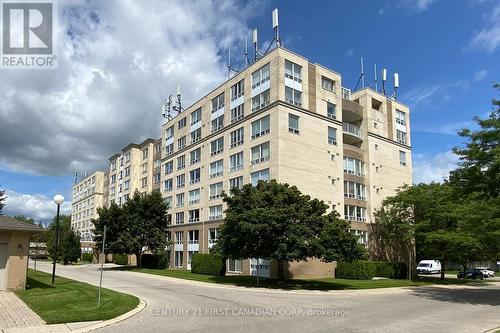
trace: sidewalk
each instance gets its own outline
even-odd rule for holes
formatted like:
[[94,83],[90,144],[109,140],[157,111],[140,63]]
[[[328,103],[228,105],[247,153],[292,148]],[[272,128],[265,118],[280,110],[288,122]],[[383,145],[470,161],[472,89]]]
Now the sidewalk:
[[4,331],[7,329],[13,328],[35,326],[43,325],[46,323],[22,301],[12,292],[8,291],[0,291],[0,331]]

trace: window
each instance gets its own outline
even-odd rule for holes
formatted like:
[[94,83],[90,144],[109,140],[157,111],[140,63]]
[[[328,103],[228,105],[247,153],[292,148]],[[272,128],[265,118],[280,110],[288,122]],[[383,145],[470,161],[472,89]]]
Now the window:
[[126,180],[124,183],[124,190],[128,190],[130,187],[130,180]]
[[257,111],[266,106],[269,105],[270,101],[270,90],[268,89],[263,92],[259,94],[252,98],[252,112],[253,112]]
[[116,165],[117,167],[116,162],[117,161],[115,161],[111,163],[111,170],[114,171],[116,170]]
[[285,60],[285,77],[293,80],[298,82],[302,82],[301,77],[301,71],[302,67],[299,65],[287,60]]
[[354,198],[360,200],[366,200],[366,185],[355,182],[348,181],[344,181],[344,197],[350,198]]
[[170,126],[170,127],[166,129],[166,140],[168,140],[174,137],[174,126]]
[[165,163],[164,168],[164,174],[167,175],[173,172],[173,161],[168,161],[170,162]]
[[183,266],[183,251],[175,251],[175,259],[174,266],[182,268]]
[[223,174],[223,159],[210,163],[209,176],[210,178],[220,176]]
[[330,127],[328,127],[328,143],[333,145],[337,145],[337,132],[336,128]]
[[243,144],[244,140],[244,127],[242,127],[230,133],[230,148],[233,148],[242,144]]
[[172,196],[170,196],[165,198],[164,199],[164,203],[168,206],[169,210],[171,208],[173,203],[173,199]]
[[302,93],[299,91],[294,89],[287,86],[285,88],[285,101],[290,104],[298,106],[302,106],[301,99]]
[[145,177],[141,179],[141,187],[143,188],[147,187],[147,177]]
[[126,163],[130,162],[131,158],[131,153],[129,152],[125,154],[125,161]]
[[269,148],[270,146],[269,142],[265,142],[265,143],[259,145],[251,148],[251,165],[256,164],[269,160],[270,156]]
[[270,120],[269,115],[255,121],[251,123],[252,131],[251,139],[252,138],[253,139],[264,135],[270,132]]
[[332,103],[327,102],[327,117],[332,119],[336,119],[336,105]]
[[125,168],[125,177],[129,176],[130,174],[130,169],[131,171],[130,166],[129,166]]
[[143,163],[141,166],[142,173],[147,173],[148,169],[148,163],[146,162],[147,163]]
[[191,131],[190,137],[191,135],[191,143],[194,143],[200,140],[201,138],[201,128],[198,128],[198,129],[192,132]]
[[189,204],[196,204],[200,202],[200,188],[189,191]]
[[364,172],[365,164],[364,162],[358,159],[350,157],[345,156],[343,159],[343,165],[344,173],[348,174],[352,174],[360,177],[364,176]]
[[229,188],[237,188],[241,189],[243,186],[243,176],[238,176],[240,177],[236,177],[229,180]]
[[212,100],[212,113],[213,113],[224,107],[224,93],[222,93],[213,99]]
[[212,220],[222,219],[223,217],[223,206],[221,205],[216,205],[214,206],[210,206],[209,209],[209,219]]
[[199,162],[201,158],[201,148],[199,148],[192,150],[190,153],[190,163],[191,165]]
[[239,152],[230,156],[230,165],[229,170],[230,172],[242,169],[243,167],[243,152]]
[[211,132],[213,133],[220,130],[224,127],[224,115],[222,115],[211,121]]
[[148,158],[148,153],[149,149],[147,148],[146,148],[142,150],[142,159],[144,159]]
[[179,150],[180,150],[186,147],[186,136],[183,136],[177,140],[178,151]]
[[290,133],[299,134],[299,117],[295,115],[291,114],[289,114],[289,131]]
[[219,183],[212,184],[210,185],[209,190],[209,198],[210,200],[219,198],[222,196],[223,186],[223,182],[217,182]]
[[180,129],[186,126],[187,122],[187,117],[183,117],[185,118],[180,119],[178,123],[178,129]]
[[[175,232],[175,243],[178,244],[183,244],[183,231],[179,231]],[[182,267],[182,262],[181,265]]]
[[179,224],[183,224],[184,222],[184,212],[178,212],[175,214],[176,220],[176,222],[177,226]]
[[366,208],[357,206],[349,205],[345,205],[344,208],[344,218],[347,220],[362,222],[366,222]]
[[233,101],[240,97],[244,95],[244,80],[240,80],[238,83],[234,84],[231,88],[231,101]]
[[367,246],[368,244],[368,233],[366,232],[368,231],[351,229],[350,232],[354,235],[359,237],[358,239],[358,243]]
[[406,116],[405,112],[401,111],[396,109],[396,123],[401,125],[406,126]]
[[407,142],[407,138],[406,133],[399,130],[396,131],[397,137],[397,142],[402,144],[406,144]]
[[259,180],[261,180],[265,181],[269,180],[269,169],[264,169],[262,170],[261,170],[251,173],[251,182],[253,186],[256,186]]
[[159,154],[161,151],[161,143],[157,143],[159,144],[155,144],[154,147],[154,154]]
[[196,168],[198,169],[191,170],[189,174],[190,174],[190,184],[194,184],[200,182],[201,173],[200,168]]
[[200,210],[198,209],[192,209],[194,210],[189,210],[188,213],[189,218],[188,222],[191,223],[195,223],[200,221]]
[[334,92],[334,88],[335,86],[334,81],[331,80],[325,77],[322,77],[322,88],[328,91],[333,92]]
[[173,187],[173,179],[171,178],[164,181],[164,190],[165,192],[172,191]]
[[201,121],[202,113],[201,107],[191,113],[191,125],[193,125]]
[[228,259],[227,267],[229,272],[242,272],[242,260],[240,260],[230,259],[232,258]]
[[213,156],[223,152],[224,146],[224,137],[221,137],[217,139],[212,141],[210,144],[210,148],[211,156]]
[[183,207],[184,205],[184,193],[180,193],[176,194],[176,207]]
[[160,173],[156,174],[154,176],[154,184],[156,184],[160,183],[160,179],[161,175]]
[[183,188],[185,185],[185,174],[181,174],[176,176],[176,180],[177,188]]
[[116,182],[116,175],[111,175],[111,178],[110,183],[112,183],[112,184]]
[[217,228],[209,228],[208,235],[208,244],[210,248],[212,246],[217,242],[219,234],[219,229]]
[[406,153],[407,152],[399,150],[401,151],[399,151],[399,155],[400,165],[402,166],[406,166]]
[[199,242],[199,230],[189,230],[188,233],[188,238],[189,236],[188,243],[191,244],[198,244]]
[[240,104],[240,105],[236,107],[231,110],[231,123],[233,123],[243,119],[244,115],[244,104]]
[[155,169],[161,166],[161,160],[159,159],[155,159],[154,162],[154,167]]
[[182,156],[177,157],[177,170],[180,170],[185,168],[185,155],[180,155]]
[[252,89],[256,88],[256,87],[265,82],[269,80],[270,76],[270,66],[268,62],[267,64],[262,67],[254,72],[252,74]]
[[174,152],[174,145],[173,143],[168,145],[165,148],[166,152],[166,156],[169,156],[173,154]]

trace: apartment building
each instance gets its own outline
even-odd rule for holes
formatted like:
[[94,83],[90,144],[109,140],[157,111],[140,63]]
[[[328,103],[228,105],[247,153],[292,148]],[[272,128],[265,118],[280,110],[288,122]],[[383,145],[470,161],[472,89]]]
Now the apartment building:
[[96,171],[74,184],[72,195],[72,204],[71,223],[72,229],[80,234],[82,245],[84,251],[90,251],[92,240],[93,242],[93,232],[94,226],[91,220],[97,218],[97,207],[103,207],[105,197],[104,192],[104,172],[100,171]]
[[[162,126],[161,148],[161,193],[170,206],[168,219],[173,243],[171,250],[171,266],[189,268],[193,254],[199,252],[206,253],[217,242],[220,225],[223,221],[225,207],[221,197],[222,192],[247,183],[255,184],[260,180],[273,179],[295,185],[304,193],[322,200],[351,222],[352,232],[360,236],[360,243],[368,244],[370,225],[373,221],[373,213],[380,205],[382,200],[404,184],[412,184],[412,172],[409,109],[406,105],[368,88],[352,92],[342,87],[341,75],[279,46],[196,102]],[[250,259],[245,261],[229,260],[228,271],[238,273],[266,275],[271,274],[272,264],[265,260]]]
[[[156,176],[161,163],[159,158],[161,149],[161,141],[149,138],[139,144],[131,143],[122,149],[120,153],[115,154],[109,158],[109,166],[107,183],[107,203],[108,207],[113,202],[119,205],[124,204],[137,190],[141,193],[150,193],[155,186],[155,181],[153,178],[153,172]],[[157,178],[156,188],[161,180]]]

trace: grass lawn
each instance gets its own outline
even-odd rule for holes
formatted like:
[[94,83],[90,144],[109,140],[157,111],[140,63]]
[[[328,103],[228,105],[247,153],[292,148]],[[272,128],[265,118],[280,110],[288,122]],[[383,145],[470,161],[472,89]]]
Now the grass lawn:
[[[474,283],[470,280],[447,279],[443,281],[437,278],[426,277],[411,281],[405,280],[386,279],[376,280],[355,280],[331,278],[315,279],[301,279],[287,280],[283,282],[274,279],[260,278],[259,287],[288,289],[293,290],[349,290],[397,287],[420,286],[436,284],[455,284]],[[147,269],[127,268],[133,271],[164,276],[217,284],[225,284],[249,287],[256,287],[256,277],[246,276],[229,276],[221,277],[199,274],[194,274],[187,270],[175,269]]]
[[26,290],[17,291],[16,294],[48,324],[62,323],[84,321],[105,320],[113,318],[134,309],[139,303],[139,299],[133,296],[117,292],[103,288],[101,292],[101,307],[97,309],[97,302],[98,288],[88,284],[61,277],[56,277],[55,285],[51,285],[51,275],[47,273],[36,271],[30,269],[28,273],[28,286]]

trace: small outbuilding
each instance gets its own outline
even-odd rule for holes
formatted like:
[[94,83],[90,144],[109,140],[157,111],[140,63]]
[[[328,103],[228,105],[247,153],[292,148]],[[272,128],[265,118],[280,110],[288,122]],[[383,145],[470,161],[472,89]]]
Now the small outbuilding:
[[26,285],[26,277],[29,251],[30,237],[35,234],[43,230],[36,225],[28,223],[4,216],[0,216],[0,290],[9,290],[24,289]]

